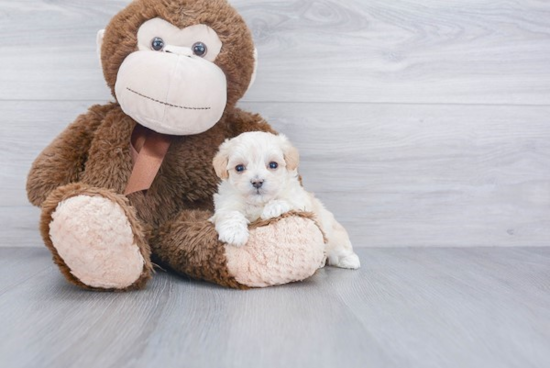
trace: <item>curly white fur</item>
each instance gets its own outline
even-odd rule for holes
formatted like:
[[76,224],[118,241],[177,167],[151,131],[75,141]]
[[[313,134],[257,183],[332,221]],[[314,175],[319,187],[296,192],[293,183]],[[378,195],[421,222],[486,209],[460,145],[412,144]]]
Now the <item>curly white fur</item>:
[[261,132],[247,132],[224,142],[214,160],[214,166],[217,174],[222,180],[219,186],[218,193],[214,195],[215,213],[210,220],[214,223],[221,241],[237,246],[242,246],[247,243],[249,235],[248,224],[260,218],[265,219],[275,218],[292,210],[310,212],[314,213],[327,238],[326,254],[330,265],[345,268],[355,269],[360,267],[360,262],[352,247],[348,234],[344,228],[314,195],[306,191],[300,184],[297,170],[299,159],[298,151],[285,136]]

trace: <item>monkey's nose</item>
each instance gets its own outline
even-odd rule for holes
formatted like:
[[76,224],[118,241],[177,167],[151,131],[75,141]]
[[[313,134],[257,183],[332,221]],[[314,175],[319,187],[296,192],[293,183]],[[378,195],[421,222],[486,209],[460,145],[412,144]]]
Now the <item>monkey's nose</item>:
[[257,179],[253,179],[252,181],[251,179],[251,183],[254,188],[258,189],[262,187],[264,180]]

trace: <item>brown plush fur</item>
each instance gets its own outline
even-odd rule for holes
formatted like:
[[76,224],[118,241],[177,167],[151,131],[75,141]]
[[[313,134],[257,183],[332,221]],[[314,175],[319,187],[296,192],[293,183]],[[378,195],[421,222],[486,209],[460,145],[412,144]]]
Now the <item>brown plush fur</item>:
[[108,112],[117,108],[118,104],[108,104],[106,105],[96,105],[91,107],[88,112],[78,117],[75,122],[70,125],[47,147],[41,153],[33,163],[27,182],[27,192],[30,202],[36,206],[40,206],[51,192],[59,186],[78,181],[84,169],[90,147],[95,131],[102,122]]
[[[28,177],[27,190],[29,199],[34,205],[42,206],[41,232],[47,246],[52,252],[55,261],[69,281],[82,287],[89,288],[73,276],[53,246],[49,234],[51,215],[61,200],[80,194],[105,197],[119,204],[128,216],[136,241],[146,262],[142,276],[127,289],[142,288],[151,274],[148,241],[159,260],[181,273],[236,288],[242,288],[227,271],[223,244],[219,243],[213,227],[205,224],[205,219],[213,208],[212,197],[216,190],[218,181],[211,164],[219,145],[226,139],[247,131],[275,131],[258,115],[248,113],[233,107],[246,90],[253,70],[253,45],[250,33],[242,19],[225,0],[136,0],[114,17],[106,30],[102,52],[102,62],[107,83],[113,90],[119,67],[126,56],[136,50],[136,31],[143,22],[154,17],[160,17],[180,27],[201,23],[207,24],[217,32],[224,45],[215,62],[226,74],[228,85],[228,102],[223,116],[213,128],[199,135],[174,137],[165,159],[147,195],[140,192],[129,195],[127,200],[122,194],[132,169],[129,147],[130,138],[136,122],[124,113],[117,103],[100,106],[94,106],[72,124],[41,153],[34,163]],[[146,240],[146,227],[156,235]]]
[[220,285],[234,288],[247,289],[247,287],[238,283],[230,274],[227,267],[224,244],[218,241],[217,233],[212,223],[207,220],[212,215],[211,211],[183,211],[178,217],[161,227],[151,241],[151,245],[157,258],[160,263],[196,279],[200,279],[216,283]]

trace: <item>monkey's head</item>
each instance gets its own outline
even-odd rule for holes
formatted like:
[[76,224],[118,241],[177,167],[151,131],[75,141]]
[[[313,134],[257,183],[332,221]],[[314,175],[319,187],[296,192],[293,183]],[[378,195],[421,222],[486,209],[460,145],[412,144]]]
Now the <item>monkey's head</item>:
[[218,122],[226,108],[231,108],[243,96],[253,79],[256,64],[255,51],[250,31],[238,13],[224,0],[135,0],[113,18],[104,32],[97,33],[105,79],[124,112],[142,125],[160,133],[179,135],[197,134],[206,131]]

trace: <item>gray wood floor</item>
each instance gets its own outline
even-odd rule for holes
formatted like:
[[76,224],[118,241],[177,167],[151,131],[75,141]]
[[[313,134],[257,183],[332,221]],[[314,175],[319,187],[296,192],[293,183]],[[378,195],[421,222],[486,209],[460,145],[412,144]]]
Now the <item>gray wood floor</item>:
[[145,291],[126,293],[97,293],[83,291],[66,283],[52,263],[46,250],[35,248],[0,248],[0,366],[5,367],[281,367],[458,367],[519,367],[550,367],[550,247],[538,248],[366,248],[358,250],[364,267],[357,271],[325,268],[305,282],[278,287],[245,291],[231,290],[158,272]]

